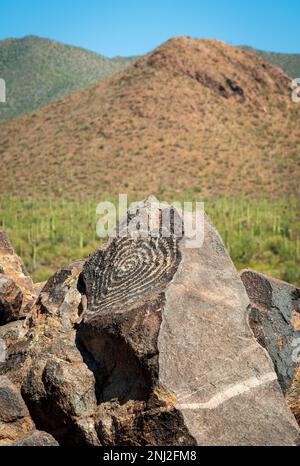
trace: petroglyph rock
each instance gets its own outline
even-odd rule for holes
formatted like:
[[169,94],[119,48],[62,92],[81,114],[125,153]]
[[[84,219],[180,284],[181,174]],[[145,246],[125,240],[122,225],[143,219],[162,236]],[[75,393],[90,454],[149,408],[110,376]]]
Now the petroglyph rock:
[[[169,231],[169,237],[165,237],[165,224],[160,226],[153,237],[138,236],[112,238],[106,248],[95,252],[84,265],[82,274],[87,300],[87,308],[77,336],[93,361],[93,369],[97,384],[98,410],[97,433],[102,444],[112,444],[120,441],[125,444],[180,445],[289,445],[298,442],[299,432],[297,424],[284,399],[270,358],[265,350],[257,343],[247,322],[247,308],[249,303],[246,292],[217,232],[208,219],[204,217],[204,241],[202,247],[188,248],[187,238],[178,234],[181,217],[179,212],[167,205],[161,204],[159,219],[164,218],[165,211],[169,210],[171,221]],[[124,232],[125,224],[138,220],[142,214],[150,215],[152,198],[139,204],[135,212],[120,223],[119,233]],[[138,231],[145,233],[145,224]]]
[[[26,319],[0,326],[0,445],[61,445],[66,446],[97,445],[292,445],[299,442],[299,428],[284,399],[269,353],[256,341],[248,323],[249,301],[244,287],[215,229],[207,217],[203,216],[204,236],[200,225],[195,239],[187,216],[166,204],[159,204],[153,219],[152,207],[158,200],[151,198],[132,207],[105,246],[90,256],[86,262],[77,261],[61,269],[42,286],[36,286],[39,295],[34,304],[28,304]],[[22,273],[7,237],[0,234],[0,272],[18,285],[25,297],[26,291],[25,282],[19,281]],[[280,292],[275,305],[288,304],[281,313],[293,327],[287,337],[298,335],[298,315],[290,291]],[[295,368],[287,364],[282,355],[280,377],[286,364],[287,382],[295,379]],[[286,386],[286,398],[295,400],[291,387]],[[285,341],[283,337],[279,344],[285,349]],[[262,295],[260,290],[255,296],[256,301]]]

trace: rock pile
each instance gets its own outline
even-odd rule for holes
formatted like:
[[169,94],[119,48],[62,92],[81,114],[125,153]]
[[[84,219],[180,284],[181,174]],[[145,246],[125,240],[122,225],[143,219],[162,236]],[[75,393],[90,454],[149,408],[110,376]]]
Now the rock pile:
[[[33,285],[23,269],[23,279],[28,279],[28,288],[16,278],[19,264],[8,240],[2,232],[2,249],[13,258],[17,271],[13,274],[0,257],[3,279],[10,278],[22,292],[22,305],[17,291],[11,287],[3,287],[2,301],[7,305],[0,308],[0,314],[11,316],[1,321],[0,337],[5,343],[5,356],[0,363],[0,406],[4,405],[0,417],[0,444],[61,445],[292,445],[299,443],[299,427],[287,404],[287,400],[296,416],[300,398],[296,372],[297,363],[291,363],[291,351],[284,350],[278,370],[272,338],[276,338],[275,328],[257,316],[261,309],[252,297],[253,282],[247,283],[246,272],[239,277],[224,247],[220,237],[208,218],[204,217],[204,239],[201,247],[191,248],[176,226],[182,219],[177,209],[165,204],[159,205],[159,219],[171,218],[168,235],[161,224],[154,235],[130,237],[120,234],[130,221],[139,222],[141,215],[150,216],[151,198],[136,206],[120,224],[119,235],[111,239],[84,262],[78,261],[59,270],[34,297]],[[294,325],[293,330],[281,327],[282,339],[297,336],[299,308],[294,307],[292,294],[286,293],[281,299],[291,311],[286,326]],[[261,339],[265,328],[269,339],[267,344]],[[253,296],[260,297],[260,292],[253,291]],[[246,284],[249,299],[242,281]]]

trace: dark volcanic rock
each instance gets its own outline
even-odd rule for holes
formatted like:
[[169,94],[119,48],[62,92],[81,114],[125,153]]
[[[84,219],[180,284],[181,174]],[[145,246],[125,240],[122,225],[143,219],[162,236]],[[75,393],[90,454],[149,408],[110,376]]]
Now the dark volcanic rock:
[[146,445],[191,445],[196,445],[195,439],[191,436],[186,427],[181,413],[173,405],[174,399],[172,400],[170,394],[164,394],[156,390],[155,395],[147,402],[140,402],[136,400],[132,400],[124,404],[120,404],[118,400],[100,404],[95,418],[97,432],[102,445],[131,445],[135,446]]
[[[299,435],[298,426],[283,397],[271,359],[254,337],[247,321],[249,301],[245,289],[216,231],[208,219],[204,216],[204,244],[191,248],[187,221],[182,228],[180,212],[166,204],[160,204],[156,224],[151,222],[151,237],[147,236],[146,223],[155,199],[150,198],[133,208],[117,229],[118,236],[110,239],[106,246],[92,254],[85,263],[79,261],[62,268],[42,286],[36,286],[40,294],[33,304],[27,299],[27,319],[0,326],[0,445],[61,445],[65,446],[128,445],[294,445]],[[8,243],[0,234],[0,262],[4,273],[25,293],[25,285],[20,278],[17,259]],[[133,237],[123,235],[128,223],[139,226]],[[292,312],[291,321],[295,328],[298,324],[297,315]],[[169,218],[169,229],[163,221]],[[289,377],[295,381],[295,371]]]
[[[82,274],[87,300],[87,310],[79,330],[79,338],[94,363],[92,367],[97,381],[97,392],[99,401],[97,431],[102,444],[140,444],[163,445],[191,444],[222,445],[279,445],[294,444],[299,434],[299,429],[283,398],[270,358],[256,341],[247,322],[247,307],[249,303],[245,290],[217,232],[205,216],[204,221],[204,244],[197,248],[187,247],[186,239],[178,235],[179,214],[168,206],[161,204],[159,219],[168,210],[172,220],[169,238],[163,237],[164,226],[160,223],[158,238],[122,237],[126,222],[121,222],[120,237],[112,239],[106,248],[93,254],[85,264]],[[139,204],[136,215],[130,212],[129,219],[141,224],[140,217],[149,214],[151,199]]]
[[43,289],[28,321],[29,327],[27,338],[31,343],[28,350],[30,362],[27,362],[27,370],[22,379],[22,393],[37,427],[50,433],[63,445],[99,445],[92,418],[96,406],[95,383],[93,374],[84,362],[81,354],[77,347],[76,336],[76,327],[80,319],[81,294],[78,290],[78,280],[83,263],[79,261],[59,270],[46,284]]
[[300,425],[300,289],[284,282],[250,270],[246,270],[241,273],[241,277],[247,291],[250,301],[250,310],[249,321],[254,334],[259,342],[269,353],[273,362],[282,389],[286,396],[287,401]]
[[28,411],[27,407],[17,387],[6,377],[1,376],[0,381],[0,446],[6,445],[23,446],[37,446],[58,445],[55,439],[50,435],[44,432],[37,431]]
[[[93,415],[96,408],[95,382],[93,374],[85,363],[80,351],[77,347],[76,330],[80,317],[82,296],[79,290],[78,280],[83,263],[78,261],[58,271],[47,283],[43,288],[26,322],[25,328],[18,339],[7,347],[5,364],[0,365],[0,374],[6,374],[20,389],[37,429],[48,432],[62,445],[98,445],[99,443],[94,426]],[[34,441],[30,439],[25,442]]]
[[20,393],[16,386],[6,377],[0,377],[0,445],[9,445],[18,440],[33,432],[35,428],[23,399],[22,398]]
[[[152,388],[151,384],[158,372],[158,357],[157,342],[161,321],[161,312],[164,301],[164,290],[178,267],[180,256],[175,240],[136,240],[124,238],[120,240],[114,239],[105,252],[99,251],[94,254],[86,264],[83,273],[86,289],[88,305],[87,319],[80,335],[101,369],[99,373],[102,380],[107,380],[101,391],[101,401],[106,401],[116,397],[122,402],[132,399],[143,399]],[[134,275],[127,277],[126,268],[134,266]],[[147,264],[147,254],[153,255],[151,264]],[[145,262],[138,263],[143,260],[143,254]]]
[[19,393],[13,385],[9,380],[4,377],[0,379],[0,396],[1,404],[0,421],[5,422],[12,422],[24,417],[27,413],[27,409],[25,404]]

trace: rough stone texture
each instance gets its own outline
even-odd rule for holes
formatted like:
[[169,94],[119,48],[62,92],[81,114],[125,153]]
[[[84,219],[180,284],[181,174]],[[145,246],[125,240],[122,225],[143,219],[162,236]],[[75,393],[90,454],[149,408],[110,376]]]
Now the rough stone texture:
[[8,345],[14,342],[24,335],[26,331],[26,328],[24,320],[17,320],[19,321],[14,321],[9,323],[5,325],[0,326],[0,339],[4,340],[7,344]]
[[34,446],[59,445],[52,436],[44,432],[37,431],[31,418],[27,407],[17,387],[5,376],[0,376],[0,446],[20,445],[21,446],[30,445]]
[[1,409],[0,414],[0,446],[51,446],[58,445],[58,442],[48,433],[37,431],[19,391],[6,377],[0,377],[0,405]]
[[0,247],[1,253],[14,254],[13,246],[12,245],[8,237],[4,231],[0,229]]
[[[154,229],[158,237],[122,237],[127,221],[139,223],[141,213],[148,216],[151,198],[137,205],[138,213],[131,209],[127,219],[121,221],[118,231],[121,236],[110,240],[106,246],[92,254],[85,263],[79,261],[62,268],[39,289],[39,295],[25,320],[0,326],[0,343],[5,342],[5,356],[0,365],[0,445],[61,445],[65,446],[124,445],[292,445],[300,439],[298,426],[283,397],[270,357],[254,338],[247,321],[249,301],[244,287],[215,229],[206,217],[204,245],[197,249],[188,249],[185,238],[175,233],[180,225],[180,213],[164,204],[160,206],[158,228]],[[168,238],[161,236],[167,230],[161,222],[165,213],[170,213],[171,227]],[[146,231],[141,221],[138,236]],[[7,241],[1,240],[7,251],[11,251]]]
[[34,289],[36,296],[40,296],[39,295],[43,289],[47,282],[46,281],[44,282],[34,283]]
[[12,445],[15,446],[59,446],[58,442],[49,434],[45,432],[41,431],[35,431],[34,433],[27,437]]
[[27,409],[25,404],[13,384],[5,377],[1,377],[0,382],[0,393],[1,405],[0,420],[3,422],[11,422],[19,419],[25,417],[27,413]]
[[77,346],[76,337],[76,330],[77,324],[80,319],[81,303],[81,294],[78,290],[78,279],[83,263],[79,261],[59,270],[45,285],[27,320],[27,334],[7,349],[7,359],[2,371],[7,374],[21,388],[21,392],[37,428],[52,434],[61,445],[95,445],[99,444],[92,417],[96,407],[95,384],[93,373],[87,367]]
[[249,321],[252,329],[259,343],[267,350],[271,357],[282,389],[286,396],[286,399],[300,425],[300,289],[284,282],[250,270],[246,270],[241,273],[241,277],[247,291],[250,300],[249,315]]
[[18,321],[14,321],[0,327],[0,373],[1,371],[1,366],[5,364],[6,359],[8,350],[9,350],[10,346],[15,345],[18,339],[23,337],[26,333],[26,329],[24,320],[20,320]]
[[[3,274],[13,282],[15,287],[19,288],[22,294],[22,300],[20,308],[18,310],[14,309],[13,316],[13,320],[16,320],[20,318],[24,318],[31,308],[36,298],[36,295],[33,283],[21,259],[16,255],[8,238],[4,231],[0,230],[0,273]],[[0,320],[1,318],[1,301],[0,303]],[[16,300],[16,309],[19,305]],[[7,323],[6,319],[3,323]],[[0,287],[1,289],[1,282]]]
[[[97,430],[102,445],[120,442],[128,444],[175,445],[290,445],[298,441],[299,429],[285,402],[271,361],[267,353],[256,341],[247,322],[247,307],[249,303],[246,292],[218,234],[206,217],[204,246],[197,249],[186,248],[185,239],[178,239],[172,229],[170,238],[113,238],[106,248],[93,254],[85,264],[82,275],[87,299],[87,309],[79,329],[79,338],[94,361],[93,369],[97,383],[97,393],[99,402]],[[139,204],[139,214],[149,211],[149,201]],[[161,206],[161,219],[167,206]],[[134,214],[129,214],[129,221],[134,220]],[[175,225],[176,211],[172,216]]]
[[34,431],[35,428],[23,399],[22,398],[19,391],[7,377],[0,377],[0,445],[8,445],[23,438]]
[[0,274],[0,325],[3,325],[12,321],[18,320],[22,306],[23,294],[21,290],[12,279],[1,273]]

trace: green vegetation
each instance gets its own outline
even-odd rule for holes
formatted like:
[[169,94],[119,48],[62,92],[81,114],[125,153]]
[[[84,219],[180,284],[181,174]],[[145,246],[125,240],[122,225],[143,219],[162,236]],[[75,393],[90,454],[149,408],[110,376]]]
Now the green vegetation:
[[290,54],[270,52],[263,51],[255,49],[251,47],[243,46],[242,49],[249,50],[258,54],[266,61],[271,63],[276,66],[282,69],[287,74],[291,77],[295,79],[300,77],[300,54]]
[[233,200],[223,199],[206,204],[206,210],[217,227],[238,270],[249,267],[297,285],[300,283],[300,201],[296,199],[250,200]]
[[[116,57],[111,59],[90,51],[34,36],[28,36],[21,39],[8,39],[0,42],[0,62],[1,78],[5,79],[7,87],[7,104],[1,106],[0,115],[0,121],[9,119],[22,114],[31,112],[51,102],[61,98],[77,90],[82,89],[111,76],[135,61],[138,57]],[[293,78],[300,77],[300,54],[284,54],[260,51],[246,46],[242,48],[259,54],[266,60],[281,68]]]
[[5,120],[21,114],[30,112],[38,108],[62,97],[78,89],[84,88],[110,76],[124,68],[135,60],[134,56],[129,58],[119,57],[110,59],[90,51],[33,36],[28,36],[22,39],[8,39],[0,42],[0,77],[6,81],[7,103],[1,106],[0,115],[0,120]]
[[[254,200],[222,198],[205,202],[205,209],[218,229],[238,269],[250,267],[295,284],[300,284],[300,229],[299,200],[293,199]],[[99,245],[95,227],[97,221],[96,202],[55,201],[23,200],[0,197],[0,227],[6,230],[17,252],[23,259],[28,269],[32,274],[35,281],[43,281],[63,265],[77,259],[85,257]],[[183,199],[189,200],[202,195],[186,193]]]

